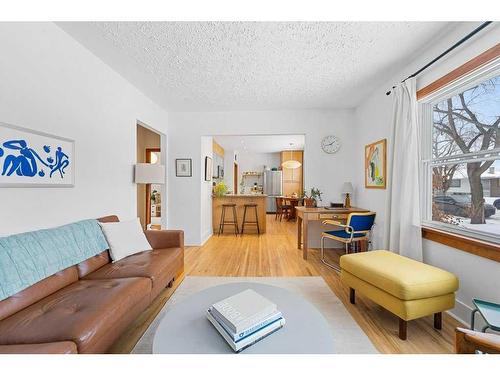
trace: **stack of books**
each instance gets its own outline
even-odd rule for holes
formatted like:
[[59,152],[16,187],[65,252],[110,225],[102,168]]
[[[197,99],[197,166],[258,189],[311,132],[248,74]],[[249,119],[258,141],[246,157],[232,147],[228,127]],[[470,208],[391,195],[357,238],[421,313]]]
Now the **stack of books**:
[[252,290],[249,289],[211,305],[207,312],[207,317],[221,335],[235,352],[239,352],[268,336],[284,326],[285,320],[275,304]]

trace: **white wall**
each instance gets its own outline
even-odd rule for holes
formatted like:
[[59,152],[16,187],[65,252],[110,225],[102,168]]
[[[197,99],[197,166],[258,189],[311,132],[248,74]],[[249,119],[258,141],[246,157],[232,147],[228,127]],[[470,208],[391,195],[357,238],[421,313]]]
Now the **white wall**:
[[234,193],[234,169],[235,155],[237,155],[236,151],[232,150],[225,149],[224,162],[224,177],[223,179],[226,184],[231,192]]
[[[240,184],[243,172],[262,172],[265,165],[267,168],[280,167],[280,153],[260,153],[241,151],[238,157],[238,165],[239,169],[238,184]],[[252,186],[255,181],[260,185],[264,184],[263,183],[263,176],[257,177],[246,177],[244,182],[245,190],[247,193]]]
[[[400,81],[424,65],[477,26],[476,24],[466,24],[436,37],[437,43],[422,51],[418,51],[405,70],[400,72],[374,92],[355,110],[355,153],[353,169],[356,173],[352,176],[355,183],[355,203],[360,206],[368,208],[377,212],[376,226],[374,232],[374,248],[383,248],[383,235],[386,223],[386,212],[387,190],[365,189],[363,180],[364,156],[364,145],[383,138],[388,138],[390,143],[390,132],[392,109],[392,96],[386,96],[385,92],[395,83]],[[457,306],[452,312],[458,317],[468,323],[472,298],[481,298],[500,301],[500,293],[497,288],[500,283],[500,263],[469,254],[431,241],[424,240],[424,261],[455,273],[460,280],[460,289],[457,295]],[[419,76],[417,82],[418,89],[423,87],[474,57],[495,45],[500,38],[500,24],[490,27],[442,60]]]
[[[354,118],[352,110],[311,110],[309,111],[198,112],[178,112],[169,114],[169,131],[168,135],[169,163],[173,164],[176,158],[191,158],[195,161],[201,159],[201,137],[205,135],[291,134],[305,134],[304,176],[306,188],[319,187],[324,193],[324,202],[339,201],[342,183],[352,179],[351,161],[352,153],[349,147],[344,147],[334,155],[325,154],[320,147],[321,138],[334,133],[347,143],[352,136]],[[167,211],[169,227],[184,228],[186,244],[197,245],[203,241],[203,228],[206,224],[194,222],[194,218],[201,217],[201,202],[200,185],[192,181],[200,181],[201,166],[193,163],[193,178],[175,178],[175,171],[171,167],[168,176],[168,192],[169,210]],[[310,246],[318,246],[317,236],[311,236]]]
[[74,139],[76,143],[76,184],[74,188],[0,188],[0,235],[4,235],[58,225],[86,218],[93,218],[109,214],[117,214],[123,219],[136,217],[136,186],[132,181],[133,165],[136,159],[136,124],[138,119],[161,132],[167,132],[167,113],[152,102],[125,80],[53,23],[0,23],[0,121]]

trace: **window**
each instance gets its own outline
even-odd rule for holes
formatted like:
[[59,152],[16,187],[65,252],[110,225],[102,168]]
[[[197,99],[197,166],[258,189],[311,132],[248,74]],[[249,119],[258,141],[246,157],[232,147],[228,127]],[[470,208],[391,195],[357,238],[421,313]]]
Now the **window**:
[[500,58],[457,80],[421,100],[420,107],[423,137],[422,164],[422,177],[424,192],[423,207],[424,225],[492,242],[500,243],[500,72]]

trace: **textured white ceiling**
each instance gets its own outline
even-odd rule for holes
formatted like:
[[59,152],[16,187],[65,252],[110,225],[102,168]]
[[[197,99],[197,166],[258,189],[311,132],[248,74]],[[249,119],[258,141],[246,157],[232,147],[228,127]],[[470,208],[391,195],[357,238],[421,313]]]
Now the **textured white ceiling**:
[[278,152],[285,150],[303,150],[305,143],[305,135],[255,135],[253,136],[213,136],[214,140],[225,149],[230,150],[237,150],[243,152],[267,153]]
[[390,77],[420,49],[427,45],[450,24],[441,22],[184,22],[66,22],[57,24],[156,102],[168,110],[175,111],[347,108],[355,107],[366,95]]

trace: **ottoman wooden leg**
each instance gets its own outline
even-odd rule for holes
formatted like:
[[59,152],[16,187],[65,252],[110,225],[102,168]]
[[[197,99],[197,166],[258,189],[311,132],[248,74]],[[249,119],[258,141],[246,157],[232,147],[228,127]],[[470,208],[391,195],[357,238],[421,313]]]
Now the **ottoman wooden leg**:
[[407,321],[406,321],[403,319],[399,318],[399,338],[402,340],[406,340],[407,338]]
[[351,304],[355,304],[355,289],[351,288],[349,288],[349,299]]
[[434,328],[440,330],[441,330],[442,326],[442,312],[439,312],[434,314]]

